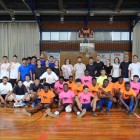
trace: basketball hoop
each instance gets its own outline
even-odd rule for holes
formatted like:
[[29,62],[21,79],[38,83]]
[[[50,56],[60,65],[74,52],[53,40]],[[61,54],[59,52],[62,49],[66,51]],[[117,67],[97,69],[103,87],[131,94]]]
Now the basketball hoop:
[[89,50],[86,50],[86,57],[89,57]]

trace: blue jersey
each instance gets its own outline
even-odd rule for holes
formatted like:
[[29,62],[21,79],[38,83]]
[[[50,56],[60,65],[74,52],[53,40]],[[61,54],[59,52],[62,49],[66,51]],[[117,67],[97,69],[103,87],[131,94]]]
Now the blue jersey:
[[54,63],[50,63],[49,61],[49,66],[52,68],[54,68]]
[[[45,66],[45,60],[41,60],[42,67],[43,66]],[[38,60],[37,58],[36,62]]]
[[32,62],[29,66],[30,66],[32,72],[32,74],[35,66],[36,66],[36,62],[33,66]]

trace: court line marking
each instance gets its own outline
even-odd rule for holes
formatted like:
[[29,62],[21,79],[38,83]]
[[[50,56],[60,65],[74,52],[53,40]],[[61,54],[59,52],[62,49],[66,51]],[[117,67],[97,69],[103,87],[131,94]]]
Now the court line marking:
[[0,133],[0,135],[7,135],[5,134],[11,135],[15,135],[13,134],[17,135],[20,134],[18,135],[23,134],[43,134],[41,133]]
[[45,140],[52,132],[60,123],[65,117],[67,114],[67,112],[57,123],[49,132],[50,133],[45,133],[41,134],[39,138],[36,140]]
[[135,112],[134,114],[139,120],[140,118]]

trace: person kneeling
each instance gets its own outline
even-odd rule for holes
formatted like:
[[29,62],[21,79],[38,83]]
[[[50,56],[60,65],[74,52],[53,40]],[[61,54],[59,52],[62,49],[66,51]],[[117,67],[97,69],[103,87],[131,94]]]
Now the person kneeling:
[[[131,83],[127,82],[125,83],[125,87],[121,89],[120,94],[120,101],[126,108],[126,112],[129,112],[129,116],[133,116],[132,115],[134,112],[136,108],[137,104],[137,99],[136,94],[134,90],[130,88],[130,84]],[[133,109],[134,102],[135,100],[135,105]]]
[[[84,86],[83,88],[83,92],[81,93],[77,96],[76,97],[76,102],[78,106],[81,111],[84,109],[88,110],[86,111],[93,109],[92,113],[91,114],[91,115],[96,116],[98,115],[95,113],[96,105],[97,97],[91,93],[89,92],[88,91],[88,86]],[[91,102],[91,97],[93,97],[93,99]]]
[[39,104],[38,105],[36,108],[30,111],[27,111],[24,109],[21,111],[28,116],[30,116],[35,113],[41,110],[42,109],[47,109],[44,114],[44,116],[47,116],[49,113],[53,103],[55,95],[50,89],[49,91],[49,85],[46,83],[44,83],[44,90],[40,91],[35,93],[33,98],[34,102],[40,95],[41,97],[41,103]]
[[[83,109],[81,113],[80,112],[75,105],[75,96],[73,92],[69,90],[68,89],[68,85],[66,82],[63,87],[64,89],[64,91],[59,94],[59,106],[58,111],[57,111],[53,114],[54,113],[49,113],[48,115],[53,117],[57,117],[57,115],[59,115],[62,111],[66,110],[67,112],[71,112],[70,110],[72,110],[81,118],[84,114],[85,116],[86,110],[87,109]],[[67,108],[68,108],[69,111],[67,111]]]

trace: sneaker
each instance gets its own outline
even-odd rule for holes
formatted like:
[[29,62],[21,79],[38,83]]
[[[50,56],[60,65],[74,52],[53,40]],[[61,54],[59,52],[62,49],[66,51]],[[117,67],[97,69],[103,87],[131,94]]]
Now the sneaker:
[[110,112],[109,109],[108,111],[107,109],[106,112],[109,116]]
[[129,116],[132,116],[132,114],[130,110],[129,112]]
[[49,111],[47,112],[48,116],[51,116],[55,118],[58,116],[56,114],[52,113]]
[[41,101],[41,100],[39,98],[37,101],[39,105]]
[[79,118],[83,117],[86,113],[86,109],[83,109],[80,115],[79,114]]
[[10,103],[6,103],[6,104],[9,108],[10,104]]
[[22,109],[22,112],[25,114],[30,117],[31,115],[32,114],[24,109]]
[[92,110],[91,115],[96,116],[97,116],[97,115],[94,110],[93,112]]
[[47,109],[43,115],[45,118],[48,114],[49,111],[50,113],[50,109]]
[[58,100],[55,100],[55,105],[58,105]]
[[100,109],[100,112],[103,112],[103,109]]
[[35,107],[35,102],[32,102],[32,107]]
[[5,106],[4,105],[4,103],[1,103],[1,107]]
[[127,109],[124,111],[128,113],[129,112]]
[[25,107],[28,107],[28,104],[24,102]]

